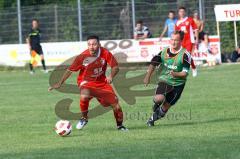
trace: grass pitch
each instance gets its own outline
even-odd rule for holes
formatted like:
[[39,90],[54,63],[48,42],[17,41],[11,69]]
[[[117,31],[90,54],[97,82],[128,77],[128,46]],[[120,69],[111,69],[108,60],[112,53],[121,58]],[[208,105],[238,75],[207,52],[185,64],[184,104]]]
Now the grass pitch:
[[[123,108],[125,115],[125,125],[129,128],[129,132],[120,132],[116,130],[112,111],[89,121],[88,125],[83,130],[79,131],[74,128],[77,121],[71,121],[73,125],[73,133],[68,137],[60,137],[54,132],[53,128],[57,120],[59,120],[54,111],[55,105],[59,100],[68,97],[74,100],[71,109],[72,112],[79,112],[79,96],[72,94],[66,94],[55,91],[47,92],[49,75],[38,71],[33,77],[27,72],[20,71],[0,72],[0,125],[1,129],[0,138],[0,159],[34,159],[32,158],[47,159],[76,159],[91,159],[95,158],[102,159],[138,158],[189,159],[240,159],[240,87],[239,83],[240,79],[240,65],[223,65],[210,68],[203,68],[199,70],[199,76],[196,78],[189,77],[184,91],[181,98],[175,106],[169,112],[168,116],[156,123],[156,126],[152,128],[146,127],[146,121],[151,112],[152,96],[138,97],[136,104],[130,106],[120,98],[120,102]],[[67,82],[74,83],[76,75]],[[137,85],[136,89],[145,89],[142,85]],[[91,107],[97,104],[94,101]],[[130,75],[135,76],[133,71]]]

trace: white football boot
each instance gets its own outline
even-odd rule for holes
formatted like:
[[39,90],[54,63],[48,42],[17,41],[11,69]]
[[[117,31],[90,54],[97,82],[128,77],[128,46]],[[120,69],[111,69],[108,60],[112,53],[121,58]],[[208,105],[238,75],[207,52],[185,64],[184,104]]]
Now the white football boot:
[[88,123],[88,120],[84,118],[81,118],[77,124],[76,127],[76,129],[80,130],[84,128],[83,127]]

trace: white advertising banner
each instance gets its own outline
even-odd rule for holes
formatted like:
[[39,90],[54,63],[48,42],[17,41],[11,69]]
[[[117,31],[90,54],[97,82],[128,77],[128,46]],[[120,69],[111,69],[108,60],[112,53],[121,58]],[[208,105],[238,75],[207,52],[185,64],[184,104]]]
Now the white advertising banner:
[[[119,62],[123,63],[126,62],[149,62],[153,56],[157,54],[165,47],[169,46],[171,39],[165,38],[161,41],[157,38],[151,38],[153,39],[148,39],[140,41],[135,40],[131,39],[119,40],[107,40],[101,41],[101,45],[106,48],[111,52],[112,52]],[[47,66],[54,66],[59,65],[70,58],[79,54],[87,48],[87,42],[58,42],[56,43],[42,43],[42,46]],[[0,65],[11,66],[23,66],[30,62],[30,52],[27,44],[13,44],[11,45],[0,45],[0,52],[1,56],[0,61]],[[199,50],[193,53],[193,59],[197,61],[198,60],[208,60],[209,57],[217,59],[220,63],[221,56],[220,51],[220,44],[219,37],[215,36],[209,36],[209,47],[207,48],[200,45]],[[208,50],[210,50],[211,54],[208,53]],[[40,65],[40,63],[37,64]]]
[[215,5],[214,12],[215,10],[216,21],[240,21],[240,4],[228,4],[226,5]]

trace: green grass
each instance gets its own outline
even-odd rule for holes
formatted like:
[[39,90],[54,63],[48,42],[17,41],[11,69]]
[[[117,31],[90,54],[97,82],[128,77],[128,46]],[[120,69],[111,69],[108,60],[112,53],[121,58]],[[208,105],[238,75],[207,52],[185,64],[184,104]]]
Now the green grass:
[[[222,65],[211,68],[203,68],[199,70],[199,76],[195,78],[190,77],[181,98],[178,102],[170,111],[166,118],[157,122],[156,126],[152,128],[146,126],[146,120],[151,112],[152,97],[138,97],[135,105],[131,106],[127,105],[122,99],[120,101],[126,116],[125,125],[129,128],[129,132],[120,132],[115,129],[115,123],[112,112],[107,113],[94,119],[90,120],[84,130],[79,131],[75,129],[76,121],[71,121],[73,124],[73,133],[68,137],[60,137],[52,130],[58,118],[55,114],[54,109],[56,103],[63,98],[71,98],[74,100],[71,110],[74,112],[79,112],[78,95],[69,94],[65,94],[55,91],[50,93],[47,91],[49,75],[44,74],[39,71],[33,76],[23,71],[0,72],[0,138],[0,159],[17,158],[28,159],[37,158],[41,159],[62,158],[76,159],[95,158],[109,159],[128,158],[140,158],[189,159],[240,159],[240,87],[239,83],[240,77],[240,65]],[[142,90],[144,86],[138,86],[133,88]],[[140,73],[131,72],[130,77]],[[75,76],[70,81],[75,83]]]

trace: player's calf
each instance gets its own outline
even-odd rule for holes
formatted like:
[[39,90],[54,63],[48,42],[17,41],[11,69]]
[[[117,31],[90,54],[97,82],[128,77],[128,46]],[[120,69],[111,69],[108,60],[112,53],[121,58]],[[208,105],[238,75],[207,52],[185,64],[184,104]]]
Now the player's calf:
[[171,105],[169,103],[165,102],[164,103],[160,108],[161,103],[160,105],[155,103],[156,104],[153,104],[158,106],[154,111],[152,115],[147,122],[147,125],[150,126],[154,126],[154,122],[164,117]]
[[123,125],[123,114],[122,109],[119,104],[113,104],[112,106],[114,114],[114,115],[116,122],[118,131],[119,130],[123,131],[127,131],[128,129],[124,126]]
[[155,95],[153,101],[154,102],[153,107],[153,112],[155,112],[162,104],[165,99],[164,95]]
[[80,101],[80,107],[82,116],[80,120],[78,122],[76,126],[76,129],[83,129],[84,125],[85,127],[88,122],[88,112],[89,102],[90,98],[86,98],[83,96],[81,96]]

